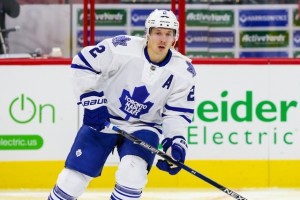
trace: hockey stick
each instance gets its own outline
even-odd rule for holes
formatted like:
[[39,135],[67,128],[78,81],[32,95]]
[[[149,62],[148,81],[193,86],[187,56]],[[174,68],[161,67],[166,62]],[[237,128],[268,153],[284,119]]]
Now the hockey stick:
[[106,122],[105,125],[108,128],[118,133],[124,137],[130,140],[134,143],[139,145],[157,155],[163,158],[169,162],[174,164],[192,174],[203,180],[208,183],[222,191],[228,195],[236,199],[241,200],[248,200],[244,197],[243,197],[235,192],[219,184],[211,179],[192,169],[181,162],[173,160],[172,158],[165,153],[159,150],[139,139],[123,130],[119,129],[118,127],[114,125],[109,122]]

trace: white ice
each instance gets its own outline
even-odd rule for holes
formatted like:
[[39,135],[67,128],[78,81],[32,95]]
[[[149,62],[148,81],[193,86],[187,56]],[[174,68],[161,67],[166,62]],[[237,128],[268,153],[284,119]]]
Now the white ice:
[[[191,190],[173,189],[163,189],[157,190],[147,189],[143,194],[141,200],[232,200],[236,199],[233,198],[221,191],[217,189],[204,190],[202,189],[197,190],[195,189]],[[270,189],[249,189],[233,190],[237,193],[249,200],[300,200],[300,188],[296,189],[268,188]],[[30,190],[20,190],[16,191],[8,190],[0,190],[0,200],[46,200],[48,195],[49,191]],[[110,192],[109,190],[88,190],[77,200],[109,200]]]

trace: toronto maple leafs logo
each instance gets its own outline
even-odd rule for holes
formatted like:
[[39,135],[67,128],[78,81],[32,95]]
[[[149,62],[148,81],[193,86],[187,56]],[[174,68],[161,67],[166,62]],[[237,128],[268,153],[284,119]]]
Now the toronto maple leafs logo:
[[127,42],[131,40],[131,38],[124,36],[126,35],[120,35],[122,36],[117,36],[112,39],[112,42],[115,47],[118,45],[125,46],[127,46]]
[[131,117],[136,118],[140,118],[140,115],[142,115],[149,112],[150,109],[153,105],[153,103],[149,101],[145,102],[149,95],[150,95],[147,90],[145,86],[140,86],[142,87],[135,87],[132,96],[127,90],[123,90],[121,97],[119,98],[121,105],[120,109],[126,114],[125,120],[126,119],[127,120]]
[[196,72],[193,66],[190,62],[186,62],[188,66],[187,71],[190,71],[188,72],[192,73],[193,77],[196,76]]

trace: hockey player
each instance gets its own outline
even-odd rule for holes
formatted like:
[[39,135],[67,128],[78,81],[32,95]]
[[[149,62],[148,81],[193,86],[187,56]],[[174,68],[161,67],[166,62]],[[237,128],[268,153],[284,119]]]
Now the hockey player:
[[[79,102],[84,108],[83,124],[78,133],[65,163],[65,167],[59,175],[55,186],[47,200],[75,200],[84,192],[91,179],[100,175],[107,158],[115,147],[120,158],[120,162],[116,174],[116,184],[110,198],[112,200],[133,200],[140,199],[143,189],[147,182],[147,176],[152,166],[155,156],[151,152],[106,128],[104,124],[107,120],[153,146],[158,147],[161,136],[165,137],[162,142],[163,150],[176,160],[184,162],[186,154],[187,146],[184,136],[187,126],[191,121],[194,110],[194,81],[195,71],[189,59],[173,49],[179,35],[178,31],[179,25],[175,15],[171,11],[161,10],[155,10],[150,14],[145,23],[146,38],[123,35],[104,40],[96,45],[83,48],[74,58],[72,62],[74,89]],[[160,169],[173,175],[178,173],[180,168],[172,165],[163,160],[159,160],[156,165]]]

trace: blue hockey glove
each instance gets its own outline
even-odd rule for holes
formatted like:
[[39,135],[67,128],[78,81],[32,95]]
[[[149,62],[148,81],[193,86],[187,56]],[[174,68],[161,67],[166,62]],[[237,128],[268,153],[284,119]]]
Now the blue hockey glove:
[[[172,138],[165,138],[162,142],[163,151],[174,159],[175,160],[184,163],[186,155],[187,147],[186,141],[185,141],[184,137],[180,136],[176,136]],[[174,175],[178,173],[181,169],[181,168],[173,164],[168,162],[165,160],[158,160],[157,164],[156,165],[159,169],[167,172],[172,175]]]
[[104,125],[106,121],[109,121],[109,114],[107,108],[107,100],[103,92],[98,93],[100,92],[93,91],[93,92],[86,93],[81,95],[80,98],[81,103],[84,108],[83,124],[89,126],[98,131],[100,131],[106,126]]

